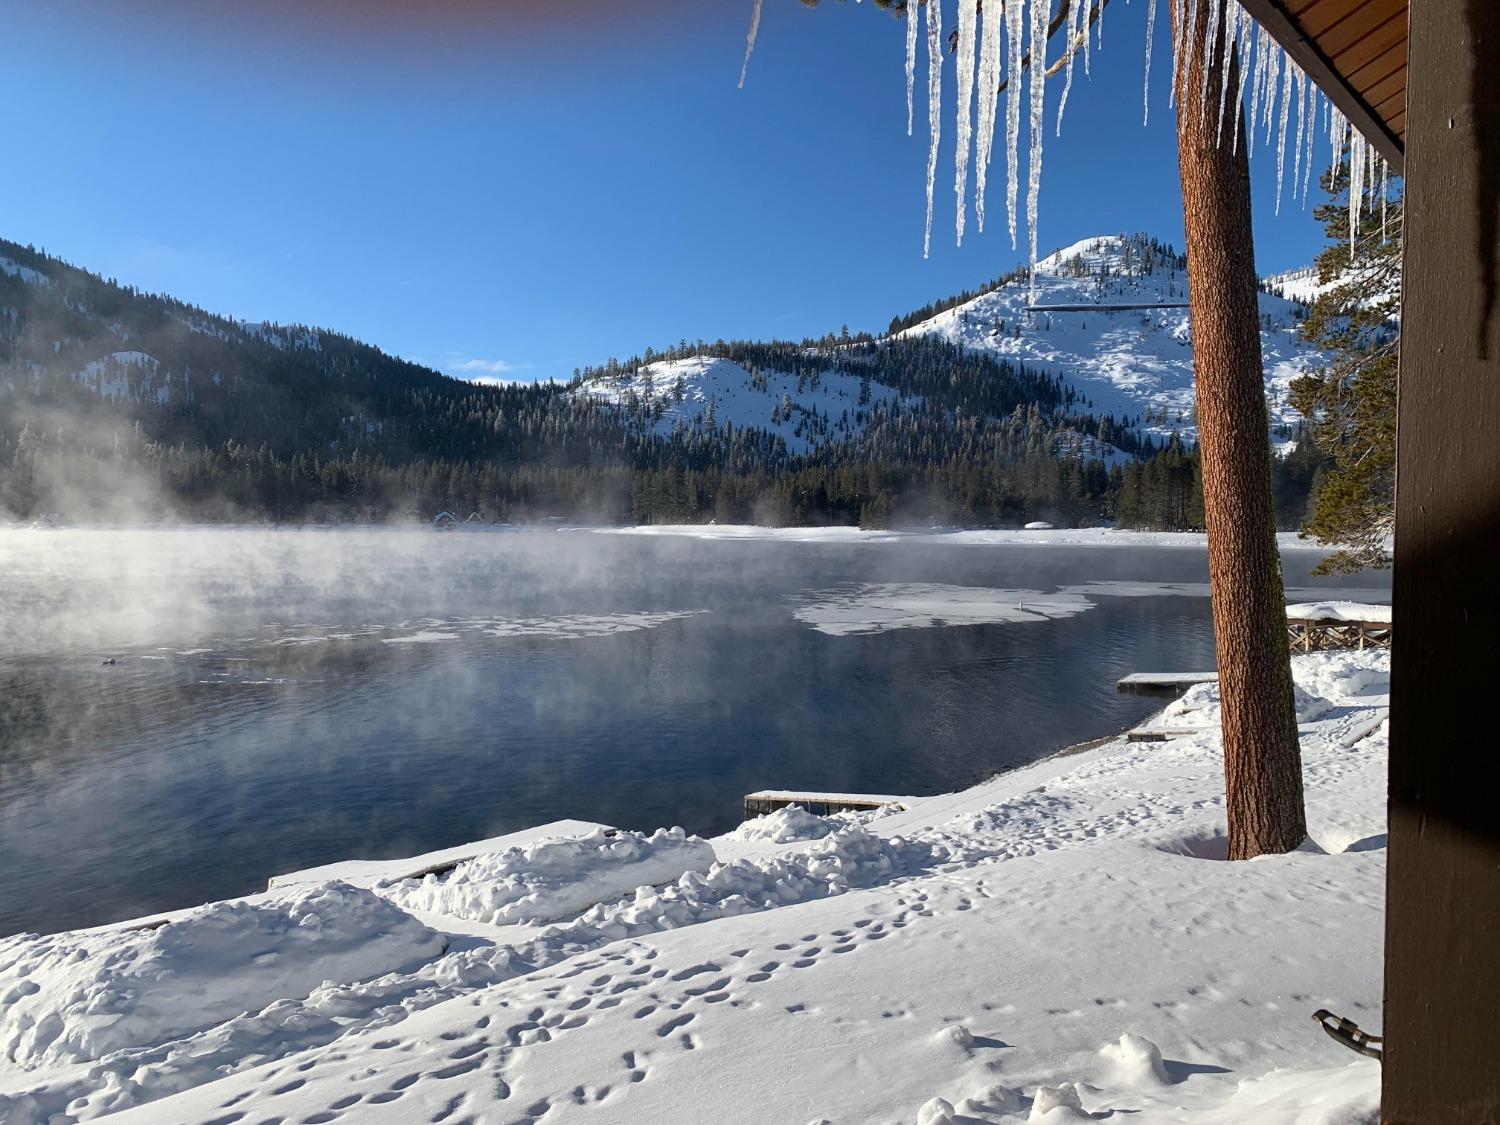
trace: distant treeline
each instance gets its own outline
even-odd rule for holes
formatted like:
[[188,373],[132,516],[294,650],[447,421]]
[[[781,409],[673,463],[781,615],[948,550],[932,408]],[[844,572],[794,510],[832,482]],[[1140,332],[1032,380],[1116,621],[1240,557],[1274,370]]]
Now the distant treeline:
[[[0,271],[0,519],[86,521],[158,518],[348,521],[429,520],[441,510],[491,521],[555,516],[608,521],[747,521],[782,524],[925,522],[999,524],[1038,519],[1179,528],[1202,523],[1195,454],[1174,439],[1140,437],[1141,417],[1094,416],[1076,390],[1048,374],[930,337],[885,341],[844,331],[798,342],[697,341],[581,370],[567,383],[491,387],[452,379],[333,332],[237,322],[171,299],[117,285],[32,249],[0,242],[17,272]],[[786,406],[793,428],[815,451],[795,456],[776,432],[706,416],[662,426],[672,388],[616,406],[588,392],[590,382],[627,379],[645,363],[693,354],[732,359],[757,378],[772,370],[812,384],[834,369],[896,393],[862,394],[835,419],[815,407]],[[1277,466],[1283,525],[1299,520],[1318,465],[1306,442],[1303,453]],[[1147,239],[1132,249],[1132,267],[1149,270],[1178,259]]]
[[[431,520],[438,511],[487,522],[532,520],[551,516],[598,523],[707,522],[808,526],[847,524],[869,527],[940,524],[1004,526],[1040,519],[1083,527],[1107,521],[1128,527],[1168,530],[1201,530],[1203,503],[1198,453],[1173,441],[1147,460],[1109,466],[1098,460],[1025,451],[1005,461],[987,455],[955,455],[932,461],[791,462],[782,468],[739,470],[715,464],[695,468],[669,458],[654,466],[505,466],[489,461],[419,459],[396,465],[377,457],[278,456],[265,447],[253,450],[230,443],[210,450],[148,444],[136,450],[94,450],[83,456],[63,446],[28,439],[25,448],[0,452],[0,498],[23,520],[61,511],[70,521],[128,518],[376,523]],[[1296,529],[1325,467],[1322,456],[1305,440],[1291,456],[1274,464],[1278,527]]]

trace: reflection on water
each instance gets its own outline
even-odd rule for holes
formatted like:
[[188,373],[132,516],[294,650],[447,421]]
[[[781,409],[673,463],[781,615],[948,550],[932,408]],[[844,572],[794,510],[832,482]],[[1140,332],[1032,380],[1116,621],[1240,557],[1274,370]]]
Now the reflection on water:
[[[0,933],[84,925],[263,888],[268,875],[344,857],[408,854],[570,815],[640,829],[675,823],[706,834],[733,826],[743,793],[769,786],[922,793],[943,791],[1136,721],[1156,705],[1112,690],[1125,672],[1212,666],[1204,554],[1191,550],[697,541],[558,533],[168,531],[0,533],[0,872]],[[1306,576],[1315,556],[1287,555],[1288,584],[1332,593]],[[849,627],[822,632],[807,621],[810,605]],[[1381,576],[1339,582],[1384,600]],[[1069,604],[1066,616],[1024,606],[1028,596]]]

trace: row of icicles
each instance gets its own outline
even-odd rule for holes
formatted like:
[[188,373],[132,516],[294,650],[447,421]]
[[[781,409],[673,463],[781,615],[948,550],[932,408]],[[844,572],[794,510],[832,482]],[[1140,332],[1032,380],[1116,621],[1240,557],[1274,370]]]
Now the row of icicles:
[[[1030,265],[1034,287],[1046,103],[1046,79],[1063,75],[1054,128],[1059,136],[1077,57],[1088,76],[1092,51],[1103,48],[1103,12],[1111,0],[1064,0],[1056,18],[1050,14],[1050,0],[956,0],[956,29],[950,38],[957,71],[955,189],[957,244],[962,245],[967,219],[970,163],[974,170],[974,211],[979,231],[984,231],[987,177],[999,115],[999,95],[1005,90],[1006,208],[1012,247],[1016,247],[1020,117],[1023,103],[1028,109],[1030,142],[1026,204]],[[1347,148],[1350,162],[1350,234],[1352,255],[1362,210],[1380,200],[1383,242],[1389,166],[1264,29],[1234,0],[1209,4],[1209,23],[1203,36],[1196,35],[1197,3],[1177,3],[1172,37],[1174,78],[1196,62],[1180,45],[1216,44],[1221,29],[1227,49],[1238,50],[1242,75],[1233,104],[1228,103],[1229,82],[1221,83],[1216,129],[1222,145],[1226,120],[1232,120],[1229,143],[1239,146],[1241,109],[1247,109],[1247,151],[1253,157],[1257,131],[1264,134],[1263,145],[1274,145],[1277,165],[1276,212],[1280,211],[1291,139],[1291,198],[1307,199],[1319,119],[1331,147],[1332,165],[1338,166]],[[907,133],[912,134],[919,31],[913,4],[925,14],[929,143],[927,164],[924,259],[930,251],[935,186],[941,130],[944,50],[942,0],[908,0],[904,8]],[[1147,0],[1142,121],[1149,120],[1151,55],[1158,0]],[[1065,20],[1064,52],[1050,64],[1041,65],[1053,23]],[[742,87],[760,23],[762,0],[755,0],[740,81]],[[1201,67],[1200,112],[1207,112],[1204,98],[1210,67]],[[1173,80],[1168,104],[1172,106],[1178,82]]]

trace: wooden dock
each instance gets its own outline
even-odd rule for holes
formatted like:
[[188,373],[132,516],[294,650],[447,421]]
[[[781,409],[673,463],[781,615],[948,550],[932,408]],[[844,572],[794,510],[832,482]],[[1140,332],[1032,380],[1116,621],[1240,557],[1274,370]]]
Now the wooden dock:
[[1205,683],[1217,683],[1218,672],[1137,672],[1129,674],[1117,681],[1116,691],[1123,693],[1179,696],[1192,686]]
[[1186,727],[1156,727],[1144,726],[1127,731],[1125,736],[1127,741],[1132,743],[1169,741],[1173,739],[1195,736],[1218,728],[1210,726]]
[[1291,650],[1304,652],[1334,650],[1362,650],[1368,647],[1390,647],[1392,627],[1390,621],[1353,621],[1331,618],[1288,617],[1288,636]]
[[907,796],[805,791],[762,790],[745,795],[743,819],[749,820],[795,804],[815,815],[824,816],[837,812],[871,810],[893,805],[905,811],[912,798]]

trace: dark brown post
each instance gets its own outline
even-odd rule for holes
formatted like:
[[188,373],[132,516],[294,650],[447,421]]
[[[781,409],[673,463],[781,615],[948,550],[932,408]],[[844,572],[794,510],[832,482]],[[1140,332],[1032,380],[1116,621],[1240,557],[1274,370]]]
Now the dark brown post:
[[[1287,625],[1271,488],[1268,415],[1265,403],[1246,144],[1232,144],[1234,122],[1225,121],[1221,142],[1218,119],[1219,89],[1224,76],[1224,0],[1175,0],[1196,6],[1194,43],[1183,43],[1184,66],[1178,80],[1178,135],[1210,579],[1222,711],[1229,859],[1290,851],[1306,839],[1300,755],[1290,673]],[[1219,7],[1217,43],[1204,46],[1211,4]],[[1239,83],[1239,62],[1231,59],[1226,80]],[[1202,105],[1202,68],[1212,63]]]
[[1500,778],[1495,736],[1476,727],[1496,688],[1497,574],[1500,570],[1500,304],[1496,224],[1500,219],[1500,5],[1493,0],[1412,0],[1410,7],[1403,316],[1398,411],[1398,474],[1394,585],[1383,1118],[1399,1125],[1456,1125],[1500,1120]]

